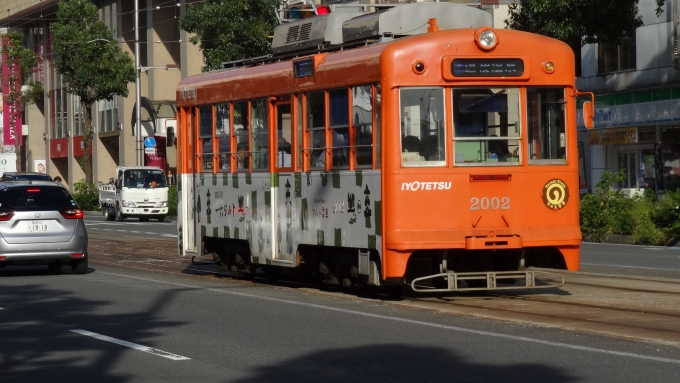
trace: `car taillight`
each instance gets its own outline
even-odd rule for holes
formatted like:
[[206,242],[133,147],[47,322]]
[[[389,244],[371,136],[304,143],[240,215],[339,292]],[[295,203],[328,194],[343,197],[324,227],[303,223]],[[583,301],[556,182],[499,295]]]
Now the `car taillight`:
[[72,257],[77,258],[83,258],[84,256],[84,254],[82,253],[74,253],[73,252]]
[[8,221],[14,216],[14,212],[12,211],[4,210],[0,210],[0,221]]
[[40,192],[40,189],[27,189],[27,192],[30,193]]
[[77,208],[67,208],[69,209],[64,209],[60,210],[61,215],[65,218],[68,219],[82,219],[84,214],[82,209]]

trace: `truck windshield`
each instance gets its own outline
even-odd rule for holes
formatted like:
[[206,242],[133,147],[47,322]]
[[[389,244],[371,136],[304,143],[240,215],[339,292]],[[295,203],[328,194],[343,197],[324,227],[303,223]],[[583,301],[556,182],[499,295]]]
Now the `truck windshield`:
[[130,188],[150,188],[167,187],[166,178],[164,172],[159,169],[135,169],[131,170],[125,170],[124,175],[123,186]]

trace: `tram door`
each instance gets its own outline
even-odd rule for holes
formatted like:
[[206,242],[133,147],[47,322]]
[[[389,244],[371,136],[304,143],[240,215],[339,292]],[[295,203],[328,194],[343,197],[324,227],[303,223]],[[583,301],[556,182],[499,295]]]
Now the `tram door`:
[[276,133],[274,146],[276,155],[275,166],[275,171],[278,175],[278,184],[276,191],[272,193],[273,219],[273,241],[274,259],[293,261],[292,225],[293,221],[293,196],[295,183],[292,160],[293,140],[292,107],[289,98],[284,98],[277,101],[274,105],[274,119],[272,119],[273,129]]

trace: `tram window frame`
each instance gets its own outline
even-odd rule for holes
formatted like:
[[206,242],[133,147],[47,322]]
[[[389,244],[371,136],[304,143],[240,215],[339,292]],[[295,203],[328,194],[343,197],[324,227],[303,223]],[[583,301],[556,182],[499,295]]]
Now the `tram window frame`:
[[[341,88],[328,91],[328,133],[330,137],[326,140],[330,142],[330,148],[331,159],[330,164],[332,169],[349,169],[350,165],[350,150],[353,146],[350,137],[350,111],[349,107],[350,101],[350,88]],[[345,135],[337,132],[345,129]]]
[[[219,103],[215,105],[215,139],[217,147],[216,153],[218,166],[220,166],[215,170],[218,172],[231,172],[232,166],[232,156],[231,113],[231,103],[226,102],[224,103]],[[224,115],[220,114],[226,112],[226,119]],[[226,105],[226,111],[222,107]],[[226,152],[222,150],[226,148]]]
[[[526,92],[527,108],[526,106],[527,120],[527,137],[528,163],[531,165],[567,165],[569,157],[569,147],[568,143],[569,139],[569,135],[567,131],[567,103],[566,88],[562,87],[527,87]],[[535,102],[532,94],[538,91],[561,91],[561,97],[555,101],[547,101],[551,104],[560,105],[561,113],[553,118],[553,122],[560,126],[552,127],[552,124],[546,128],[549,132],[554,129],[557,129],[555,139],[550,142],[548,146],[548,153],[543,152],[537,153],[545,142],[539,142],[543,140],[542,134],[545,134],[546,125],[541,123],[543,117],[543,110],[535,111]],[[537,155],[543,157],[547,156],[549,158],[536,158]],[[539,121],[534,121],[536,115],[539,117]],[[539,101],[539,109],[544,102]],[[537,132],[539,137],[535,139]],[[536,146],[537,141],[540,145]]]
[[[375,141],[375,97],[374,86],[371,84],[363,84],[350,87],[350,104],[351,102],[350,117],[351,126],[350,133],[350,149],[353,167],[356,169],[368,169],[373,168],[375,154],[373,148]],[[369,108],[366,113],[359,113],[362,105],[358,105],[356,101],[358,92],[355,90],[364,88],[363,95],[368,94],[369,100]],[[368,154],[368,163],[359,163],[360,156],[365,153]],[[370,132],[362,134],[361,130],[365,127],[370,127]],[[361,142],[362,137],[370,137],[370,142]],[[368,121],[359,117],[361,114],[367,114]],[[368,89],[368,93],[364,92]]]
[[[285,100],[276,102],[275,115],[276,120],[275,131],[276,155],[275,165],[276,169],[287,171],[292,171],[294,167],[295,163],[293,162],[295,126],[293,104],[290,96],[283,96],[278,98],[281,100]],[[281,115],[281,121],[279,121],[279,107],[287,107],[289,110],[289,125],[287,129],[290,140],[286,140],[285,135],[286,129],[278,129],[283,126],[283,115]],[[288,166],[285,166],[285,154],[288,154]],[[285,139],[285,143],[281,143],[280,138]],[[279,161],[283,159],[283,164]],[[289,153],[286,153],[286,148]]]
[[[251,146],[250,154],[251,156],[251,171],[269,171],[270,166],[269,162],[270,146],[269,140],[270,134],[270,129],[269,102],[267,98],[250,100]],[[261,114],[261,118],[257,120],[262,123],[260,127],[255,127],[256,121],[256,110],[258,110],[257,114]],[[261,106],[261,110],[257,109]]]
[[380,83],[376,83],[373,87],[373,94],[375,106],[373,115],[374,119],[374,132],[373,143],[375,148],[374,155],[374,164],[375,169],[381,168],[381,123],[382,115],[381,106],[382,102],[381,87]]
[[[523,141],[522,116],[523,110],[522,91],[520,87],[488,86],[484,87],[459,87],[451,88],[451,115],[453,139],[453,166],[522,166],[522,153]],[[470,127],[475,123],[475,118],[478,125],[482,125],[480,130],[470,131]],[[464,108],[475,107],[478,111],[464,112]],[[469,96],[466,102],[470,104],[466,107],[462,100],[462,96]],[[496,124],[489,124],[492,117]],[[510,123],[511,115],[514,122]]]
[[304,94],[298,94],[294,96],[295,100],[295,109],[294,113],[296,118],[297,139],[294,146],[296,146],[297,150],[297,170],[302,171],[304,168],[304,161],[305,157],[303,148],[305,147],[303,138],[304,134],[304,121],[303,117],[304,113],[303,106],[305,105]]
[[[400,137],[400,143],[401,167],[446,167],[447,163],[446,158],[448,157],[446,120],[445,111],[445,87],[401,87],[399,91]],[[441,157],[442,153],[439,150],[443,150],[443,159],[429,161],[424,155],[420,155],[423,147],[422,143],[423,125],[416,129],[420,130],[418,137],[408,133],[412,133],[414,124],[405,123],[404,117],[410,118],[404,110],[404,92],[421,91],[423,92],[420,97],[414,98],[422,101],[425,94],[429,89],[432,92],[439,91],[440,98],[437,113],[441,115],[436,121],[441,125],[434,128],[441,137],[437,143],[438,156]],[[410,148],[405,148],[404,139],[408,137],[413,137],[418,140],[409,139],[407,145]],[[421,104],[424,110],[426,104]],[[430,93],[429,98],[435,93]],[[434,135],[428,135],[427,137],[436,136]],[[432,112],[431,107],[428,111]],[[420,114],[420,109],[417,113]],[[422,120],[418,117],[421,122]]]
[[[198,155],[199,161],[201,168],[201,172],[208,173],[214,172],[215,157],[214,144],[214,126],[213,122],[214,118],[214,111],[213,105],[201,105],[197,107],[198,111],[197,115],[199,128],[198,131],[198,148],[200,152]],[[213,161],[206,161],[206,156],[210,156]],[[210,152],[206,152],[206,147],[210,148]],[[203,112],[208,111],[207,116]]]
[[[305,95],[306,103],[305,117],[308,125],[305,127],[307,139],[307,147],[304,148],[308,170],[326,170],[328,162],[327,149],[327,138],[326,129],[327,125],[326,98],[327,91],[317,91],[315,92],[310,92]],[[312,100],[319,96],[321,99],[320,110],[318,105],[314,105],[315,110],[311,104]],[[314,118],[312,112],[323,111],[322,118]],[[314,146],[315,139],[319,142],[321,137],[323,137],[323,142],[318,143],[322,146]],[[315,153],[319,153],[317,157],[314,157]],[[318,161],[322,157],[322,162]],[[318,134],[319,131],[323,134]]]
[[[234,167],[236,172],[249,172],[250,170],[251,155],[250,150],[250,103],[246,100],[241,100],[239,101],[232,102],[232,117],[231,115],[233,130],[233,143],[235,144],[236,150],[234,162]],[[237,121],[241,127],[241,129],[237,129]],[[238,121],[237,118],[237,111],[238,115]]]

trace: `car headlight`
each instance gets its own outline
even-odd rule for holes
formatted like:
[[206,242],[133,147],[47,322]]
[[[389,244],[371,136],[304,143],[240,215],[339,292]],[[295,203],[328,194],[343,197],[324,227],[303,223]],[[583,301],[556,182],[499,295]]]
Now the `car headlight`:
[[158,202],[156,203],[156,207],[161,207],[161,208],[165,207],[169,206],[168,205],[167,201],[161,201],[163,202]]
[[123,207],[136,207],[135,203],[133,201],[129,201],[125,200],[122,203]]

